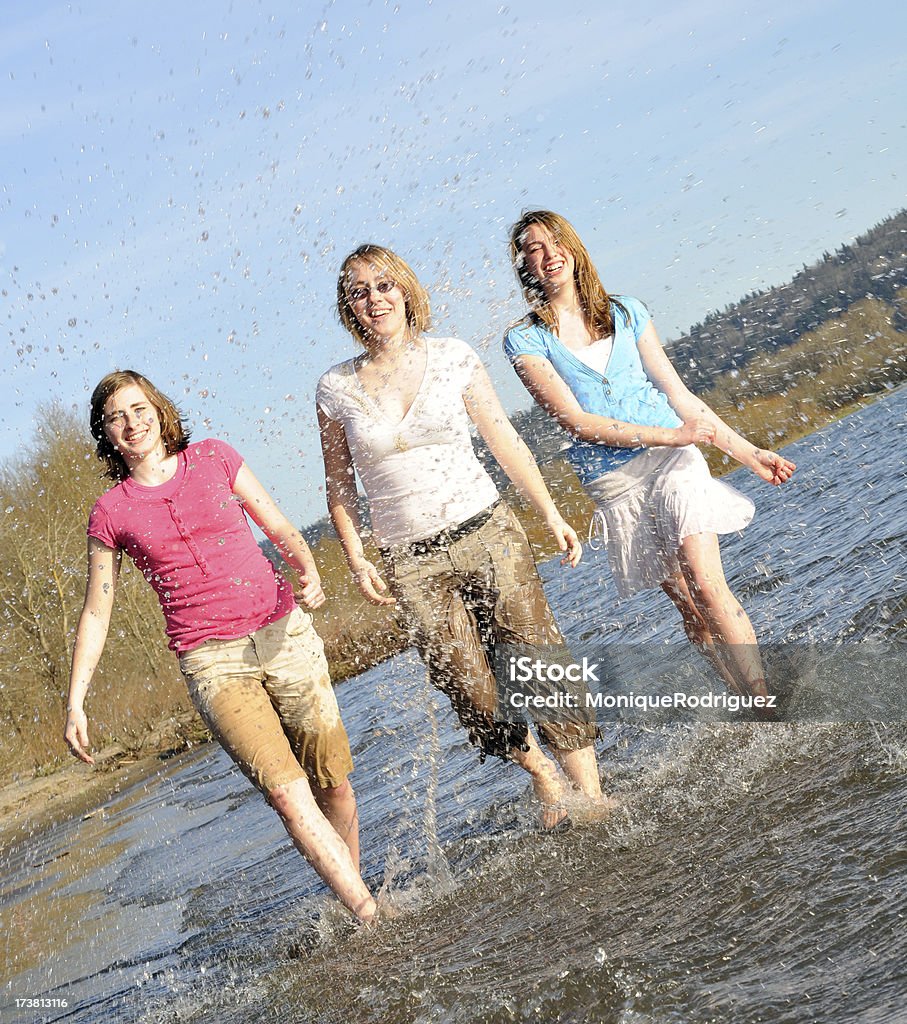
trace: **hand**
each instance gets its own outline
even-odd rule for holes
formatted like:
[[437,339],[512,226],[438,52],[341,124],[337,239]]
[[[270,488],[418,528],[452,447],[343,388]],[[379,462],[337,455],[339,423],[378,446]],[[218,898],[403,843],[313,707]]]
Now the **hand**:
[[681,427],[675,429],[675,441],[673,446],[682,447],[691,444],[710,444],[715,442],[715,428],[711,422],[702,418],[696,417],[685,421]]
[[87,751],[89,744],[87,728],[87,718],[83,710],[70,709],[68,715],[64,733],[64,738],[72,753],[83,762],[93,765],[95,761]]
[[388,596],[383,596],[387,588],[376,568],[371,562],[363,561],[351,570],[362,595],[372,604],[379,606],[396,605],[395,598]]
[[299,580],[302,585],[300,596],[303,603],[307,609],[314,610],[323,605],[326,599],[317,570],[312,569],[304,574],[299,574]]
[[555,539],[559,548],[565,555],[561,560],[561,565],[569,565],[574,569],[579,563],[582,556],[582,547],[575,530],[558,515],[547,522],[548,527]]
[[777,486],[789,481],[796,469],[796,464],[772,451],[756,449],[750,469],[768,483]]

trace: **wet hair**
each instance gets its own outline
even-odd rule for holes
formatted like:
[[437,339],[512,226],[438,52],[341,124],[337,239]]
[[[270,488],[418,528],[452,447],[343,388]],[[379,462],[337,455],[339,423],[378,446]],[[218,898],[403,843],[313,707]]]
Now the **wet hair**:
[[574,282],[578,298],[590,329],[595,337],[606,337],[614,332],[614,308],[618,309],[629,323],[629,317],[623,305],[606,292],[589,253],[573,227],[563,216],[547,210],[531,210],[523,213],[510,230],[510,258],[530,310],[528,317],[531,322],[540,322],[555,332],[557,328],[557,314],[548,301],[540,282],[530,274],[522,249],[522,240],[531,225],[538,225],[546,229],[554,240],[570,252],[575,261]]
[[108,374],[98,383],[92,394],[90,404],[90,431],[96,442],[96,455],[106,466],[104,476],[120,482],[129,476],[128,466],[120,453],[105,435],[104,408],[110,398],[125,387],[137,384],[157,413],[160,421],[162,441],[169,456],[188,447],[190,435],[177,408],[173,402],[140,373],[132,370],[119,370]]
[[355,262],[366,262],[395,281],[403,292],[407,325],[414,336],[418,336],[431,328],[430,300],[427,292],[410,266],[399,256],[391,250],[379,245],[368,243],[359,246],[344,259],[340,269],[337,285],[337,311],[341,323],[360,345],[365,345],[366,332],[356,315],[349,300],[348,289],[351,265]]

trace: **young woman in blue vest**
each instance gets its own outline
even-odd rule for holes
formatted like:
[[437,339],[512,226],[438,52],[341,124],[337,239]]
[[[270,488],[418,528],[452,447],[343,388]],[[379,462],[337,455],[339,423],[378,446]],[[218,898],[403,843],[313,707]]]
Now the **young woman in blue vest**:
[[665,353],[646,308],[638,299],[607,294],[586,248],[569,222],[549,210],[525,213],[511,230],[511,259],[530,309],[528,315],[506,333],[505,351],[532,397],[575,438],[568,456],[580,480],[596,504],[595,522],[604,530],[611,568],[621,598],[645,587],[660,586],[679,609],[687,637],[707,655],[732,691],[754,697],[767,695],[764,671],[751,621],[726,584],[717,535],[741,530],[754,514],[753,502],[722,481],[713,480],[697,444],[714,444],[769,483],[777,486],[790,480],[796,465],[777,453],[754,447],[687,389]]

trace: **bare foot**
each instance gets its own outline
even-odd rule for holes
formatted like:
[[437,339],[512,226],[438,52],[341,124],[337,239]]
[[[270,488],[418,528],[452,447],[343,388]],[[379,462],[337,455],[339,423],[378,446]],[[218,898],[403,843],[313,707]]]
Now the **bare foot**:
[[367,920],[361,920],[360,922],[363,927],[370,929],[394,920],[400,916],[400,911],[388,902],[379,902],[373,915]]
[[550,831],[559,827],[568,819],[568,813],[562,802],[565,792],[563,784],[552,767],[546,764],[541,771],[532,774],[533,791],[540,804],[539,821],[541,828],[546,831]]
[[542,805],[539,812],[539,824],[542,831],[546,832],[563,831],[570,827],[571,821],[567,809],[560,805]]
[[379,906],[373,898],[371,896],[352,912],[354,920],[360,924],[369,925],[376,921],[379,910]]
[[[749,682],[747,685],[749,695],[753,697],[759,697],[768,698],[769,694],[766,682],[764,678],[759,678]],[[760,706],[755,706],[753,710],[756,720],[774,722],[779,720],[776,709],[772,707]]]
[[621,806],[621,802],[615,798],[603,794],[601,798],[585,799],[579,799],[571,803],[570,816],[577,824],[593,824],[605,821]]
[[534,795],[541,805],[539,820],[542,828],[549,831],[562,826],[567,819],[567,812],[563,805],[565,790],[563,782],[554,763],[541,752],[533,736],[529,732],[526,751],[515,748],[510,752],[510,758],[528,772],[531,778]]

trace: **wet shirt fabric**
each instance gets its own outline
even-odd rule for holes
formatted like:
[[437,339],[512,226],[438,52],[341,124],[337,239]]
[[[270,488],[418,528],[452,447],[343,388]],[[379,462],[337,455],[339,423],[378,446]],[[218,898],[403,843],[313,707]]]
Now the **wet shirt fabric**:
[[111,548],[125,550],[156,592],[164,614],[171,649],[181,652],[191,650],[208,640],[242,637],[289,614],[296,606],[291,586],[274,568],[256,542],[242,506],[232,489],[244,459],[229,445],[213,438],[192,444],[178,455],[178,467],[172,479],[158,486],[143,486],[127,478],[99,498],[90,515],[87,534]]
[[[604,374],[586,364],[543,325],[523,322],[510,329],[505,337],[504,350],[512,363],[522,355],[538,356],[548,360],[576,397],[579,404],[585,412],[643,426],[677,427],[682,423],[663,393],[651,383],[643,368],[637,344],[650,319],[647,309],[641,301],[628,296],[615,296],[627,312],[612,304],[615,334]],[[574,440],[567,452],[567,458],[584,485],[621,466],[646,450],[642,447],[628,448],[613,447],[598,443]]]
[[423,380],[410,409],[401,421],[393,421],[384,414],[358,380],[353,359],[337,365],[320,378],[315,399],[325,415],[343,426],[353,462],[368,499],[373,533],[379,546],[388,547],[423,540],[469,519],[498,499],[496,486],[475,455],[470,434],[471,421],[462,398],[481,362],[470,347],[458,339],[426,339],[426,364]]

